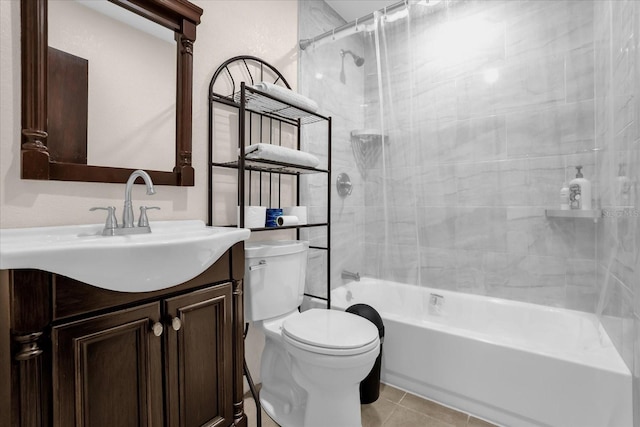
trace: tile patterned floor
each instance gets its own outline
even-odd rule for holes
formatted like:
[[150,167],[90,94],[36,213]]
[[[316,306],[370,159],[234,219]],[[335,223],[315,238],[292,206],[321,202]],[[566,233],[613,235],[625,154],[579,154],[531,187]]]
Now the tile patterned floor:
[[[376,402],[368,405],[362,405],[362,427],[495,427],[494,425],[457,411],[442,406],[438,404],[387,385],[382,383],[380,397]],[[245,398],[245,410],[249,419],[249,427],[256,427],[255,405],[249,393]],[[276,423],[267,416],[263,410],[262,417],[262,427],[279,427]],[[338,426],[326,426],[330,427],[340,427]]]

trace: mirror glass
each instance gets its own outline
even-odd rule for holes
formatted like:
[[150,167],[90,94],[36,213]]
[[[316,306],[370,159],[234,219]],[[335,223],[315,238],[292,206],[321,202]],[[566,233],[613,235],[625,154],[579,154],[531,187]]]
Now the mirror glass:
[[[65,146],[69,144],[85,145],[85,159],[73,160],[66,158],[62,160],[100,166],[167,171],[171,171],[175,164],[176,124],[176,45],[172,31],[122,8],[106,0],[75,0],[71,1],[50,1],[48,8],[48,43],[50,47],[71,55],[64,56],[82,64],[86,70],[86,95],[66,89],[65,102],[75,106],[86,100],[86,138],[63,136]],[[51,142],[57,119],[63,121],[60,127],[66,131],[71,116],[83,116],[80,114],[54,115],[50,101],[49,128]],[[61,73],[77,83],[77,79],[71,76],[71,71],[64,66]],[[55,144],[50,144],[52,159],[55,160]],[[47,96],[52,97],[52,83]],[[49,77],[50,83],[52,68],[50,64]],[[80,123],[80,134],[85,131]]]

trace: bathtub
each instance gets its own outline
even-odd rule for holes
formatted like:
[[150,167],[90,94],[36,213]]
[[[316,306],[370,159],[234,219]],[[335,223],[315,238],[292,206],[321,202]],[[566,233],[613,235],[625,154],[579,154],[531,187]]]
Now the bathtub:
[[356,303],[365,303],[375,308],[383,318],[385,329],[381,378],[383,382],[494,423],[505,426],[612,427],[632,427],[632,377],[595,315],[576,311],[383,281],[366,277],[333,290],[331,294],[331,308],[343,310]]

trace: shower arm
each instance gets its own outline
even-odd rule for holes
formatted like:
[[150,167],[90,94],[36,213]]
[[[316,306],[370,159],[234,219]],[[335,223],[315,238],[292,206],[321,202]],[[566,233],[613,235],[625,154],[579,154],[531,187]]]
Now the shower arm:
[[[304,39],[299,40],[299,46],[301,50],[305,50],[311,45],[317,42],[330,36],[335,36],[336,34],[353,27],[356,27],[358,22],[359,21],[363,22],[372,19],[375,15],[375,11],[362,17],[321,34],[312,38]],[[387,12],[394,11],[404,6],[408,6],[407,1],[401,0],[401,1],[385,8],[380,10]]]
[[357,67],[361,67],[364,63],[364,58],[361,57],[350,50],[347,50],[341,49],[339,53],[340,53],[341,57],[344,62],[344,58],[347,54],[351,56],[354,62]]

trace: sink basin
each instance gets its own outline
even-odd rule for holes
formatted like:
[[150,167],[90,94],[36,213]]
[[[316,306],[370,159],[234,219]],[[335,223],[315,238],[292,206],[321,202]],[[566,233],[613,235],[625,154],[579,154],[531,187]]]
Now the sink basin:
[[26,268],[42,270],[63,275],[100,288],[124,292],[144,292],[162,289],[182,283],[202,273],[218,259],[234,244],[249,237],[250,230],[241,228],[209,227],[199,220],[161,221],[149,223],[153,233],[121,236],[101,236],[104,224],[13,229],[0,229],[0,269],[11,269]]

